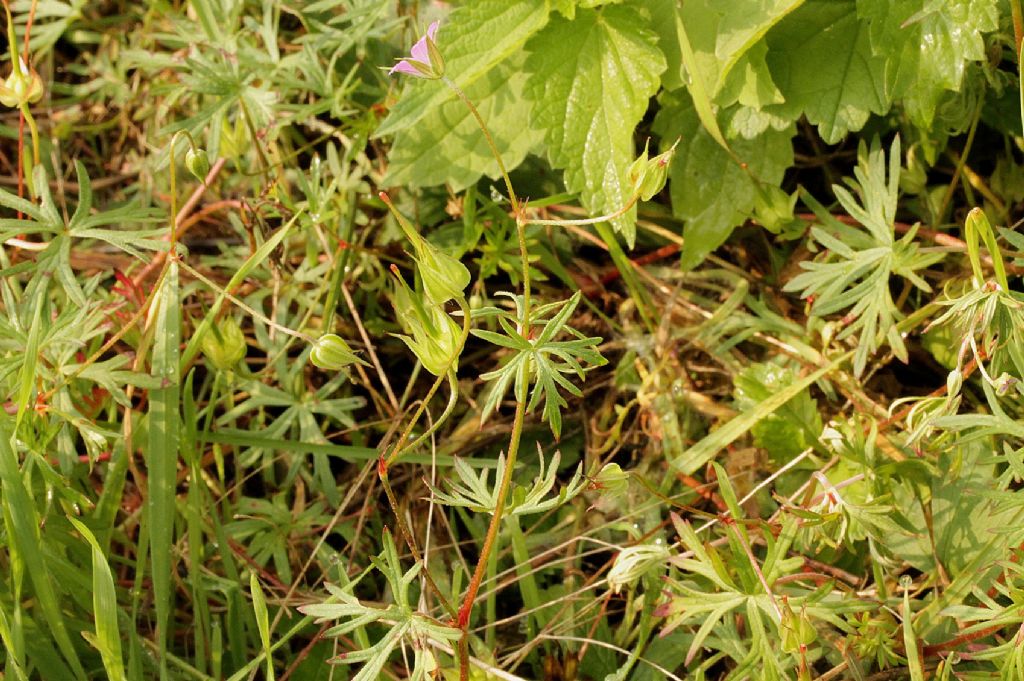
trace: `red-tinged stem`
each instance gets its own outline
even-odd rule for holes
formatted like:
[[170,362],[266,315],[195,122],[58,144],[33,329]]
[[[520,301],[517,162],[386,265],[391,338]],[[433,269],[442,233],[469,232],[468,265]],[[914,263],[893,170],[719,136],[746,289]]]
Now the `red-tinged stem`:
[[[458,613],[457,623],[463,632],[459,645],[460,681],[469,681],[469,624],[474,603],[481,584],[488,560],[496,542],[519,448],[526,412],[526,399],[517,399],[515,415],[506,460],[506,466],[499,484],[496,504],[467,593]],[[444,82],[468,108],[481,130],[498,166],[507,189],[515,218],[521,261],[523,285],[523,301],[519,323],[519,331],[523,338],[529,340],[531,335],[531,286],[529,256],[525,230],[526,220],[500,153],[486,124],[476,107],[460,88],[448,78],[442,78]]]
[[472,578],[464,600],[458,612],[457,626],[463,630],[463,635],[459,645],[460,655],[460,681],[468,681],[469,667],[468,642],[469,638],[469,625],[475,600],[480,587],[487,562],[496,540],[500,526],[520,443],[525,418],[526,400],[518,400],[506,460],[506,465],[499,485],[496,504]]

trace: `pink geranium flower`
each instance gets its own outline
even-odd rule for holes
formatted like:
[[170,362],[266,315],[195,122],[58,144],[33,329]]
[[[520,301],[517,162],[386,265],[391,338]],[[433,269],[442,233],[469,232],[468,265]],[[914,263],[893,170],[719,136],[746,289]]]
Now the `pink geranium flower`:
[[435,42],[440,21],[434,21],[429,26],[425,35],[420,38],[412,47],[410,51],[410,56],[402,58],[388,71],[389,75],[401,73],[420,78],[433,79],[438,79],[442,77],[444,72],[444,62]]

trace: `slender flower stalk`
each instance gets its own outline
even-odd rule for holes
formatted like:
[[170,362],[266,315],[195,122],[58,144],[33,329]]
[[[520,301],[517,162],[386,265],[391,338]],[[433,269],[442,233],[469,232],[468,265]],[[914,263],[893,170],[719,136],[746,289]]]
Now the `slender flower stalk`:
[[[388,456],[381,455],[378,461],[378,474],[400,531],[415,561],[425,565],[413,535],[400,511],[396,498],[390,484],[388,474],[389,467],[396,462],[403,453],[415,447],[436,431],[452,413],[457,402],[458,392],[457,378],[453,367],[468,337],[470,328],[470,311],[464,299],[459,299],[464,316],[463,331],[458,345],[449,360],[449,369],[437,378],[402,432]],[[424,412],[426,407],[440,386],[446,375],[451,389],[448,405],[444,412],[428,429],[412,442],[407,444],[413,428]],[[455,619],[457,615],[455,608],[450,604],[432,578],[427,569],[423,573],[428,587],[434,593],[450,616]]]
[[509,175],[500,153],[486,124],[475,105],[453,81],[446,77],[440,78],[456,95],[466,106],[476,121],[498,166],[507,190],[515,219],[521,259],[523,286],[523,313],[520,322],[520,331],[524,338],[529,338],[530,332],[531,285],[527,243],[525,233],[526,219],[523,208],[516,195]]
[[[402,454],[416,446],[437,429],[450,414],[453,408],[452,402],[456,399],[458,392],[453,370],[449,370],[438,376],[426,395],[422,400],[389,454],[384,458],[385,466],[390,466],[397,462]],[[440,387],[446,376],[452,389],[452,396],[447,407],[440,418],[436,420],[432,426],[411,443],[406,444],[414,427],[424,412],[431,399]],[[459,301],[463,308],[465,317],[461,336],[458,344],[449,362],[449,367],[453,366],[464,346],[469,334],[470,324],[470,317],[468,307],[464,301]]]
[[499,486],[494,510],[475,569],[464,599],[458,613],[457,626],[463,630],[463,637],[460,641],[460,681],[468,681],[469,673],[468,637],[472,611],[483,577],[489,557],[494,548],[504,511],[525,420],[526,400],[517,400],[511,435],[506,457],[506,465]]
[[[506,454],[506,466],[499,487],[495,506],[469,587],[458,613],[457,626],[464,631],[459,643],[460,681],[469,681],[469,626],[472,610],[491,554],[497,539],[516,461],[526,414],[526,400],[518,399],[509,444]],[[456,84],[446,77],[441,80],[454,92],[467,107],[479,126],[496,161],[507,189],[515,220],[522,267],[523,291],[522,315],[519,321],[519,330],[525,340],[531,337],[530,309],[531,303],[531,287],[529,255],[525,232],[526,222],[524,211],[516,195],[501,155],[485,122],[474,104]]]
[[[173,257],[177,246],[178,228],[178,219],[176,185],[176,170],[175,147],[180,136],[185,136],[190,144],[189,157],[193,159],[198,158],[201,154],[204,159],[206,154],[197,146],[193,137],[187,130],[179,130],[172,137],[169,150],[170,174],[171,228],[169,254]],[[196,162],[192,161],[189,165],[192,172]]]
[[[28,66],[29,54],[29,35],[36,8],[36,0],[33,0],[26,29],[24,56],[18,56],[14,24],[9,3],[5,0],[4,7],[7,23],[7,35],[12,72],[0,85],[0,104],[18,109],[21,115],[21,122],[29,125],[33,148],[33,161],[31,169],[26,175],[30,192],[35,193],[32,170],[40,163],[40,149],[38,128],[29,106],[43,98],[44,90],[42,79],[36,71]],[[22,165],[23,139],[23,128],[19,122],[19,196],[21,192],[21,179],[24,169]]]
[[638,195],[634,195],[626,205],[618,210],[601,216],[583,219],[541,219],[529,218],[523,221],[525,225],[571,226],[580,226],[593,225],[610,221],[622,216],[632,208],[636,203],[638,199]]

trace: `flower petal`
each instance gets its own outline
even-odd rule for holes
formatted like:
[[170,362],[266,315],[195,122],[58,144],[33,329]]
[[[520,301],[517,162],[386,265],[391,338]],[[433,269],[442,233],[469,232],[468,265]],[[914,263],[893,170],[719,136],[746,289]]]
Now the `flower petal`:
[[396,73],[402,73],[414,76],[421,77],[422,73],[406,60],[401,60],[387,72],[390,76]]
[[439,21],[433,21],[428,27],[426,34],[431,40],[436,42],[436,34],[439,27]]
[[429,64],[429,53],[427,45],[427,36],[423,36],[411,47],[411,55],[414,60]]

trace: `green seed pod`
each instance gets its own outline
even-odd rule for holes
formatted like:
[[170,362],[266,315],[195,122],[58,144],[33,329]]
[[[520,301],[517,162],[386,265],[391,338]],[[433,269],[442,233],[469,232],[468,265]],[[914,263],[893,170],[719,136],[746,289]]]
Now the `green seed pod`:
[[667,180],[669,166],[678,142],[678,139],[668,150],[650,159],[647,163],[647,168],[639,187],[640,198],[647,201],[664,188]]
[[445,311],[442,304],[432,303],[425,294],[411,290],[395,269],[392,269],[397,284],[391,298],[397,319],[407,335],[397,335],[413,352],[428,371],[438,377],[450,369],[457,369],[462,330]]
[[426,296],[430,303],[441,304],[453,299],[462,298],[464,291],[470,282],[471,276],[469,270],[457,259],[442,252],[425,240],[421,239],[415,243],[417,255],[416,260]]
[[649,157],[648,153],[649,143],[649,138],[645,142],[645,146],[643,151],[629,167],[627,175],[634,194],[639,194],[640,188],[644,181],[646,174]]
[[26,100],[26,96],[29,86],[28,80],[20,73],[15,69],[5,80],[2,86],[0,86],[0,101],[4,106],[13,107],[18,107]]
[[675,149],[678,144],[678,139],[668,150],[652,158],[648,158],[648,143],[645,142],[645,147],[642,153],[631,165],[628,172],[628,177],[632,187],[632,192],[634,196],[646,201],[662,190],[667,180],[669,165],[674,154]]
[[451,317],[439,307],[432,307],[427,312],[433,319],[413,318],[405,321],[405,326],[413,336],[399,336],[414,353],[428,372],[439,377],[450,369],[457,369],[461,330]]
[[36,103],[42,99],[44,92],[43,80],[35,69],[30,69],[27,77],[28,81],[28,86],[26,95],[26,100],[30,103]]
[[781,646],[785,652],[796,653],[814,643],[817,638],[817,632],[803,608],[797,615],[784,599],[783,604],[783,615],[780,627],[782,635]]
[[319,368],[327,370],[340,370],[347,366],[355,363],[366,364],[352,350],[346,341],[335,334],[324,334],[314,344],[310,356],[310,361]]
[[204,182],[207,175],[210,169],[210,164],[205,151],[201,149],[194,148],[190,146],[185,155],[185,165],[192,175],[197,178],[200,182]]
[[244,335],[237,322],[233,317],[226,317],[202,337],[201,350],[209,362],[217,369],[223,371],[232,370],[246,355],[246,343]]

